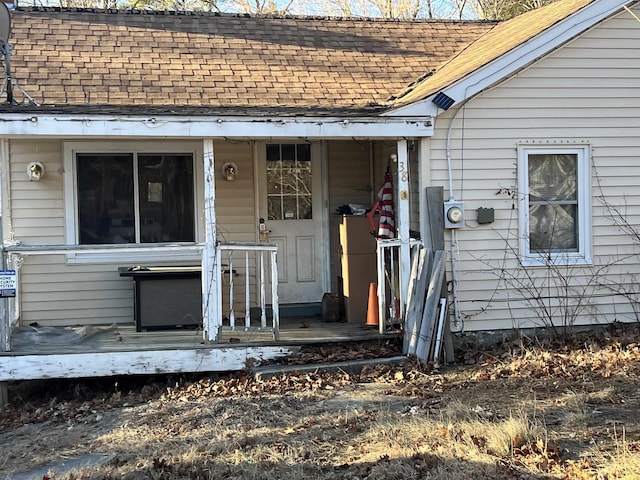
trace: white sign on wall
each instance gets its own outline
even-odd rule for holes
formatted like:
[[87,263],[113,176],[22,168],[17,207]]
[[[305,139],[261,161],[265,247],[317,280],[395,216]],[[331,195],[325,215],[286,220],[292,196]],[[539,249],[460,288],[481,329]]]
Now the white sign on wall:
[[16,295],[17,281],[16,270],[0,270],[0,298],[5,297],[15,297]]

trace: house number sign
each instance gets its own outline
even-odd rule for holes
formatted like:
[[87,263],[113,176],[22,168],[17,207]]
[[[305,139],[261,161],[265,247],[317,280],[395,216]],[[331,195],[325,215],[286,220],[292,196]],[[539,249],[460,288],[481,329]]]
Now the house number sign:
[[16,270],[0,270],[0,298],[7,297],[16,297],[16,287],[17,283],[16,278]]

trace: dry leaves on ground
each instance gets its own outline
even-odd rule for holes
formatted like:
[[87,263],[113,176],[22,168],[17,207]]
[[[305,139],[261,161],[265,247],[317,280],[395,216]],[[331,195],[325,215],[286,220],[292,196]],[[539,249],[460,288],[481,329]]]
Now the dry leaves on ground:
[[[257,381],[249,371],[223,375],[174,376],[24,383],[11,386],[13,403],[0,417],[2,436],[16,440],[23,425],[33,425],[52,456],[61,431],[75,431],[80,438],[96,436],[96,425],[111,433],[95,437],[91,445],[65,446],[67,456],[86,448],[103,449],[112,457],[109,464],[83,478],[239,478],[399,478],[457,478],[450,471],[477,478],[593,479],[640,478],[640,429],[638,389],[640,385],[640,330],[637,325],[615,325],[604,333],[575,336],[564,341],[519,339],[481,350],[471,345],[458,351],[458,365],[447,367],[421,366],[409,358],[401,364],[367,366],[358,373],[290,373]],[[296,365],[398,356],[398,344],[386,341],[304,348],[286,363]],[[137,454],[117,444],[124,439],[140,446],[139,432],[156,430],[158,437]],[[30,438],[26,434],[24,448],[14,444],[16,451],[28,451]],[[171,455],[162,451],[164,440],[174,450]],[[110,429],[106,417],[122,426]],[[374,387],[374,395],[365,396],[367,385]],[[129,421],[121,420],[126,411]]]

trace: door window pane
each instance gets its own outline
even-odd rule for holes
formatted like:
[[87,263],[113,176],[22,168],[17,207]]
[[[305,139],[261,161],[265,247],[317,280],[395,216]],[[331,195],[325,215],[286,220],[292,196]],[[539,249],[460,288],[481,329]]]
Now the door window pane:
[[267,199],[268,205],[268,217],[270,220],[279,219],[283,218],[281,197],[277,196],[272,196]]
[[267,181],[268,215],[270,220],[285,220],[312,219],[312,179],[310,149],[310,144],[282,144],[280,145],[267,145]]

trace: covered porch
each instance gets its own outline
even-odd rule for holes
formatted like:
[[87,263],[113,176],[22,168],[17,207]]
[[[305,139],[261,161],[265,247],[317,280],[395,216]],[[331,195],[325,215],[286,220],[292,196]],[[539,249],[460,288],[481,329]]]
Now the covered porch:
[[[198,175],[203,200],[202,221],[202,241],[194,244],[116,245],[80,245],[67,233],[64,244],[39,244],[33,239],[26,243],[20,241],[20,231],[12,230],[4,238],[14,237],[3,246],[9,261],[6,268],[18,271],[18,297],[4,300],[1,326],[0,381],[28,379],[132,374],[239,370],[248,363],[287,355],[297,344],[395,337],[399,332],[381,322],[378,328],[366,327],[365,320],[353,322],[325,322],[319,317],[281,318],[279,297],[284,289],[278,275],[283,245],[266,241],[236,241],[221,229],[233,215],[233,206],[225,207],[227,213],[220,219],[219,193],[216,178],[230,158],[216,150],[216,138],[198,138],[202,175]],[[146,130],[138,140],[149,143],[156,136],[166,141],[169,131],[176,140],[199,135],[213,126],[227,134],[223,141],[259,142],[306,142],[316,145],[322,163],[327,161],[326,141],[363,139],[367,142],[384,141],[392,143],[397,161],[393,165],[396,182],[398,292],[407,292],[410,272],[410,211],[409,142],[400,132],[415,138],[426,138],[432,131],[431,123],[422,119],[288,119],[243,121],[224,119],[211,120],[193,119],[189,125],[168,118],[160,122],[156,119],[153,130]],[[117,298],[119,287],[96,298],[79,299],[75,289],[89,280],[99,292],[101,283],[120,286],[124,280],[116,271],[124,265],[145,267],[157,263],[167,266],[184,265],[184,258],[191,259],[189,266],[200,270],[201,318],[191,328],[139,329],[134,325],[131,305]],[[93,138],[132,143],[130,123],[137,120],[113,119],[109,122],[84,120],[82,133]],[[78,142],[80,131],[72,119],[39,117],[39,127],[28,134],[33,140],[44,139],[49,143],[62,124],[63,136],[55,141]],[[325,243],[320,271],[323,275],[322,292],[335,292],[333,262],[329,249],[332,217],[326,197],[319,214]],[[38,329],[52,329],[62,336],[84,330],[86,338],[77,343],[48,344],[38,341]],[[46,309],[64,308],[68,302],[79,305],[73,317],[60,316],[54,321],[47,321]],[[110,322],[108,315],[103,322],[92,314],[102,310],[112,312],[114,299],[127,321]],[[10,204],[3,203],[7,227],[13,227],[17,210],[11,208],[12,184],[4,184]],[[4,140],[3,160],[18,172],[23,168],[9,153],[12,140]],[[317,191],[329,190],[329,181],[324,164]],[[427,182],[420,171],[414,171],[416,188],[419,192]],[[416,211],[424,206],[421,198],[412,200]],[[49,172],[54,171],[51,160],[41,157]],[[401,294],[397,318],[405,305]],[[29,321],[36,309],[41,320]],[[261,231],[255,229],[255,240],[262,240]],[[62,188],[69,189],[69,182],[61,178]],[[257,221],[250,224],[251,231],[259,225]],[[426,155],[427,149],[419,149],[419,155]],[[138,119],[145,126],[149,119]]]

